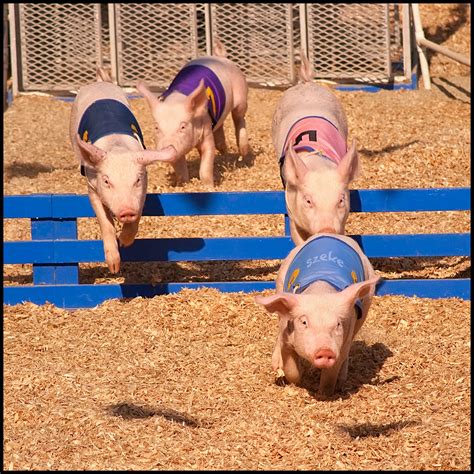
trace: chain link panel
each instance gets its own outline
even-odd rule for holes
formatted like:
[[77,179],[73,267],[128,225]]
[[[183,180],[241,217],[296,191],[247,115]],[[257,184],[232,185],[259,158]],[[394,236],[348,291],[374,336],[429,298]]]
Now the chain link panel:
[[18,16],[20,52],[19,64],[20,90],[71,91],[95,79],[96,63],[113,67],[112,76],[120,86],[134,87],[137,79],[145,79],[153,89],[164,90],[187,61],[205,55],[211,50],[213,37],[218,36],[226,48],[229,59],[235,61],[247,77],[249,84],[268,86],[288,86],[295,83],[297,76],[294,63],[299,61],[299,51],[308,41],[308,55],[318,79],[375,82],[390,80],[394,64],[399,69],[403,59],[403,48],[401,42],[400,4],[304,4],[272,4],[246,3],[206,4],[136,3],[114,4],[67,4],[25,3],[15,5]]
[[187,61],[198,56],[197,25],[197,9],[196,4],[144,3],[124,3],[115,5],[118,82],[120,86],[134,86],[137,79],[144,79],[151,87],[163,89],[167,87],[178,71]]
[[349,79],[379,81],[388,79],[391,73],[390,56],[390,45],[388,4],[307,4],[309,56],[315,70],[315,78],[334,79]]
[[292,4],[254,3],[238,3],[216,4],[212,3],[211,8],[212,19],[211,24],[212,36],[217,35],[226,48],[228,58],[234,61],[240,68],[250,84],[267,85],[275,86],[292,84],[294,80],[293,35],[293,11]]
[[67,91],[75,88],[79,85],[95,80],[96,74],[96,65],[101,64],[100,37],[101,27],[100,4],[71,4],[19,3],[20,42],[22,55],[21,64],[21,82],[24,90],[60,90]]

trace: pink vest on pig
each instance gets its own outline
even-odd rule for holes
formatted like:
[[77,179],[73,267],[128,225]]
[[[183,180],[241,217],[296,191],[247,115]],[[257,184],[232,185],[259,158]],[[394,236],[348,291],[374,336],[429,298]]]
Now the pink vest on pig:
[[320,116],[308,116],[300,119],[293,124],[288,133],[283,146],[279,161],[282,180],[285,187],[285,182],[282,171],[285,156],[290,143],[297,153],[301,151],[315,152],[320,156],[334,162],[336,165],[341,162],[347,150],[346,141],[335,126],[331,122],[325,118]]

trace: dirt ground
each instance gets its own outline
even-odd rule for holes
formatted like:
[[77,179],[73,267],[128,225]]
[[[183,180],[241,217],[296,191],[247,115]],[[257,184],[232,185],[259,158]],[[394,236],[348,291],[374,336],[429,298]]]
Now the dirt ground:
[[[302,386],[277,386],[269,364],[278,322],[253,301],[255,294],[224,294],[210,288],[147,299],[110,300],[96,308],[71,312],[48,305],[4,306],[4,470],[46,469],[51,470],[311,469],[318,470],[468,470],[470,466],[470,301],[451,299],[436,300],[390,296],[375,297],[368,318],[351,349],[348,379],[342,391],[326,402],[316,396],[319,374],[309,370]],[[350,187],[357,189],[444,187],[470,187],[470,69],[436,53],[429,53],[433,90],[425,91],[421,79],[418,91],[336,92],[348,115],[350,137],[357,140],[363,173]],[[4,114],[4,194],[57,193],[86,193],[86,186],[70,148],[67,131],[71,104],[45,96],[20,96]],[[217,156],[215,169],[216,191],[281,190],[281,184],[270,136],[271,118],[282,91],[250,89],[247,126],[253,153],[249,159],[239,161],[230,119],[224,124],[230,153]],[[139,283],[247,279],[274,280],[280,261],[124,264],[118,276],[111,276],[104,264],[81,264],[80,283]],[[282,216],[236,216],[232,217],[143,218],[137,238],[213,236],[280,235],[285,231]],[[470,212],[349,215],[348,234],[470,232]],[[419,4],[426,37],[468,57],[470,53],[470,7],[466,4]],[[439,278],[470,277],[470,257],[428,259],[373,259],[374,268],[382,278]],[[169,167],[161,163],[149,169],[148,193],[205,191],[197,178],[199,160],[195,151],[189,156],[191,183],[176,187]],[[32,283],[32,265],[4,265],[4,286]],[[143,98],[130,101],[141,125],[148,148],[154,146],[151,115]],[[31,238],[28,221],[9,220],[4,223],[4,240],[26,240]],[[79,239],[101,239],[96,219],[79,219]]]

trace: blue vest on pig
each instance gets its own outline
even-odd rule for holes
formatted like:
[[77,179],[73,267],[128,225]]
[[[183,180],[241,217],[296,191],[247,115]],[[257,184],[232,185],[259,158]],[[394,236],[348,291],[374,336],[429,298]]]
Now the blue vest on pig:
[[201,79],[204,79],[208,101],[208,111],[211,118],[213,129],[222,116],[225,106],[226,98],[224,89],[217,75],[208,67],[200,65],[189,65],[180,70],[166,91],[160,96],[164,99],[173,92],[179,92],[187,96],[191,94],[199,85]]
[[[337,238],[328,236],[321,236],[308,242],[297,252],[286,273],[284,287],[284,292],[302,293],[308,286],[316,281],[325,281],[340,291],[354,283],[366,280],[363,265],[360,256],[351,246]],[[357,299],[356,306],[358,320],[362,315],[362,308],[361,301]]]
[[[105,136],[113,134],[124,134],[134,137],[145,148],[142,132],[137,120],[129,108],[121,102],[111,99],[101,99],[92,103],[86,110],[83,115],[79,124],[78,132],[82,140],[93,144],[99,139]],[[81,174],[85,176],[84,165],[81,165]]]

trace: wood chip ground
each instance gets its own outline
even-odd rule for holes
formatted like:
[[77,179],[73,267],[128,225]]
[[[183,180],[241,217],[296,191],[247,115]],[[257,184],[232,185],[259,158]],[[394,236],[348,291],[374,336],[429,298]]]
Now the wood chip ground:
[[[255,294],[224,294],[210,288],[147,299],[111,300],[95,308],[71,312],[48,305],[4,306],[4,470],[193,470],[197,469],[426,470],[468,470],[470,466],[470,300],[375,297],[367,322],[355,339],[350,355],[349,378],[343,390],[325,402],[315,395],[319,374],[309,372],[302,387],[275,385],[270,360],[278,321],[253,302]],[[364,173],[351,185],[355,189],[470,186],[470,69],[439,55],[430,53],[433,89],[412,91],[336,92],[348,114],[350,137],[356,137]],[[43,96],[21,96],[4,114],[4,194],[57,193],[87,193],[69,144],[67,130],[71,104]],[[250,89],[247,121],[253,155],[247,160],[238,160],[231,121],[224,124],[230,152],[216,158],[217,191],[281,190],[281,185],[270,136],[271,118],[281,91]],[[230,279],[275,279],[280,261],[124,264],[118,277],[110,276],[104,264],[81,264],[81,283],[187,281]],[[276,216],[144,218],[137,238],[190,236],[282,235],[283,218]],[[347,233],[470,232],[470,212],[349,215]],[[420,4],[426,37],[468,57],[470,53],[470,12],[467,4]],[[470,277],[470,257],[431,259],[373,259],[377,273],[385,278],[437,278]],[[206,191],[197,179],[199,161],[195,152],[190,155],[191,183],[176,188],[169,167],[159,164],[149,169],[149,193]],[[143,99],[131,100],[149,147],[154,145],[151,115]],[[4,285],[32,283],[31,266],[4,266]],[[11,219],[4,223],[4,240],[30,239],[29,223]],[[98,226],[94,219],[79,219],[79,239],[100,239]]]

